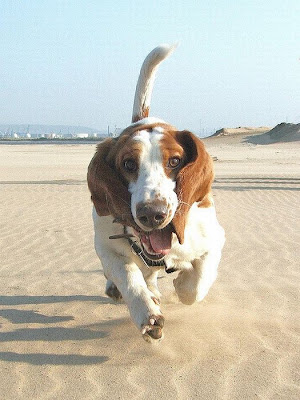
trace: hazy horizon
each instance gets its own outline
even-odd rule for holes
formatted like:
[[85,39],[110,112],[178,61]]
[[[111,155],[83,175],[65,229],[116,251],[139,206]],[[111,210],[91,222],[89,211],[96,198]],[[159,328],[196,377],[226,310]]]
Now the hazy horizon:
[[199,133],[226,127],[249,126],[274,126],[281,122],[300,123],[300,57],[299,44],[300,6],[298,1],[257,1],[236,3],[232,1],[218,0],[203,4],[197,1],[173,1],[142,3],[138,1],[56,1],[22,2],[14,0],[2,0],[0,4],[0,28],[2,48],[2,62],[0,68],[2,79],[0,124],[17,125],[79,125],[101,130],[125,127],[130,123],[135,87],[141,65],[145,56],[158,44],[180,42],[179,48],[160,66],[154,88],[150,115],[159,117],[182,129],[186,128]]

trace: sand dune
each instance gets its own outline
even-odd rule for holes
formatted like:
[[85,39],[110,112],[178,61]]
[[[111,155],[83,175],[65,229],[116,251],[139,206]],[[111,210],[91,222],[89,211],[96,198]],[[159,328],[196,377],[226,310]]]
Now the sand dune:
[[252,134],[263,133],[268,131],[272,128],[268,127],[238,127],[236,128],[222,128],[216,131],[212,136],[218,136],[216,137],[224,136],[228,136],[244,134],[248,135]]
[[231,139],[236,138],[239,142],[242,138],[249,143],[256,144],[266,144],[288,142],[300,141],[300,124],[284,123],[280,123],[273,128],[265,127],[249,127],[227,128],[223,128],[216,131],[210,138],[218,138],[227,137]]
[[298,124],[284,123],[279,124],[269,131],[261,135],[252,136],[248,138],[248,143],[261,144],[279,143],[286,142],[291,142],[300,141],[300,123]]
[[158,345],[152,346],[144,342],[131,322],[125,305],[112,303],[104,294],[104,278],[101,266],[94,252],[90,197],[85,181],[87,165],[94,152],[94,145],[36,145],[0,146],[1,217],[0,222],[1,259],[0,332],[0,389],[2,399],[158,399],[300,399],[300,387],[298,371],[300,362],[299,267],[298,245],[300,237],[298,226],[300,181],[299,176],[299,142],[256,146],[241,138],[234,141],[227,137],[206,139],[206,144],[211,154],[217,157],[214,190],[219,219],[226,231],[227,239],[217,281],[204,301],[191,307],[178,304],[172,295],[172,275],[161,274],[159,285],[164,296],[162,309],[166,318],[165,339]]

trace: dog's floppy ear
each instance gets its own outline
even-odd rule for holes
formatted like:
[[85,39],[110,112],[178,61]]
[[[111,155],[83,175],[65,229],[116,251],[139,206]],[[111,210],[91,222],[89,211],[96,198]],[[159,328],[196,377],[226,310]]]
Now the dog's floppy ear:
[[183,167],[179,172],[176,179],[176,191],[179,202],[179,205],[172,222],[179,241],[182,245],[184,241],[184,231],[188,212],[193,203],[198,202],[202,202],[199,206],[207,206],[210,204],[206,196],[210,192],[212,183],[214,178],[213,167],[213,162],[210,156],[206,151],[202,141],[189,131],[180,131],[175,133],[176,140],[183,147],[185,154],[185,163]]
[[128,219],[132,219],[131,215],[130,206],[131,198],[126,185],[120,178],[113,165],[112,165],[107,161],[110,153],[113,149],[116,143],[116,139],[108,138],[97,146],[97,150],[89,165],[87,177],[88,184],[91,194],[91,198],[99,216],[113,215],[119,222],[124,222]]

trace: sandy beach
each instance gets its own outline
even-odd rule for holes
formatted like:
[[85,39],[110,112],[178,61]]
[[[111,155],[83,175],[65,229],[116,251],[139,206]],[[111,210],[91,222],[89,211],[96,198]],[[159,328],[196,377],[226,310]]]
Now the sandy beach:
[[92,206],[86,182],[86,169],[95,149],[95,144],[0,144],[0,185],[1,199],[0,220],[1,272],[0,289],[0,387],[1,399],[212,399],[233,400],[250,399],[280,399],[295,400],[300,398],[300,331],[299,292],[300,141],[264,144],[255,143],[245,135],[208,138],[204,142],[215,160],[216,177],[213,190],[219,220],[226,232],[226,242],[217,280],[203,302],[189,307],[177,303],[173,295],[172,282],[174,274],[161,273],[159,284],[163,297],[162,310],[166,319],[164,341],[154,346],[145,342],[131,321],[125,304],[114,304],[104,293],[105,281],[100,263],[93,248]]

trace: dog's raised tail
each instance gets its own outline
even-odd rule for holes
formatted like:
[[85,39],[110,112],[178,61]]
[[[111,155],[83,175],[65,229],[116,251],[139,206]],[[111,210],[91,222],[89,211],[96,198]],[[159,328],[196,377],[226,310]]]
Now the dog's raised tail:
[[136,122],[140,120],[149,116],[149,111],[151,98],[156,72],[160,63],[166,58],[174,51],[178,44],[172,45],[162,44],[151,51],[145,59],[142,65],[136,88],[134,100],[133,112],[132,117],[132,122]]

